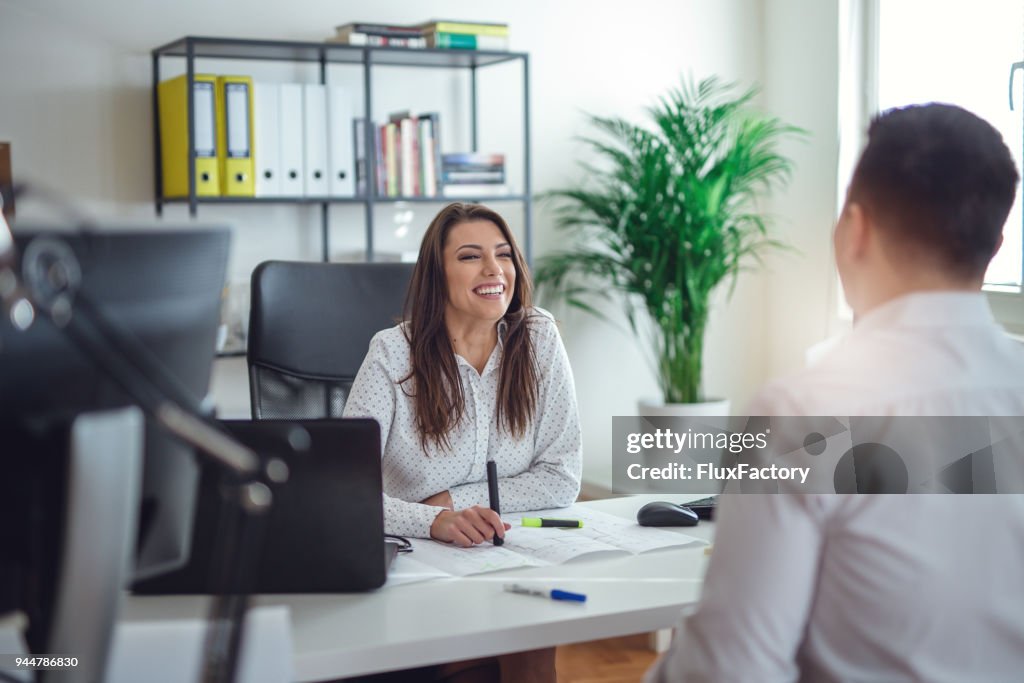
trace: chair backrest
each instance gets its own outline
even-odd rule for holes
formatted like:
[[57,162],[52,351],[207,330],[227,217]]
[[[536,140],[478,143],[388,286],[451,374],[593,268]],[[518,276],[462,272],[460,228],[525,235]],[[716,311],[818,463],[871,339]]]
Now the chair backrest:
[[310,419],[340,417],[349,391],[374,334],[395,324],[400,318],[414,264],[396,263],[325,263],[270,261],[261,264],[254,270],[251,283],[251,303],[247,356],[253,419]]

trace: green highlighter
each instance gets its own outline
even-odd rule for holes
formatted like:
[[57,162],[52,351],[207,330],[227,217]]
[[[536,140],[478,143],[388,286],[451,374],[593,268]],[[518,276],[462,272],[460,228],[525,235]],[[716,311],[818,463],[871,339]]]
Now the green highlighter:
[[523,527],[546,527],[569,528],[583,528],[583,520],[541,518],[522,518],[521,523]]

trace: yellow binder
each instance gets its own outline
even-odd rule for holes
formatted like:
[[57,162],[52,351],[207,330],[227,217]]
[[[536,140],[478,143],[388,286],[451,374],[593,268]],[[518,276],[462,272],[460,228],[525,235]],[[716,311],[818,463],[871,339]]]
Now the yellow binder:
[[[186,75],[161,82],[158,87],[158,97],[162,168],[163,195],[167,198],[188,196],[188,124],[186,104]],[[220,194],[216,134],[216,77],[212,75],[195,75],[193,81],[194,143],[196,152],[195,167],[195,187],[197,196],[215,196]]]
[[220,76],[217,80],[217,94],[218,104],[217,135],[221,194],[225,196],[254,196],[255,187],[254,176],[253,95],[252,78],[247,76]]

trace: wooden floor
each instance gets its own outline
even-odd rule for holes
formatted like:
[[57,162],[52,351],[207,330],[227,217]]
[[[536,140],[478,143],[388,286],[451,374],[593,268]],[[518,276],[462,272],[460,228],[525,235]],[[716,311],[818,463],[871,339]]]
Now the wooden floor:
[[[556,666],[559,683],[638,683],[657,656],[649,647],[649,634],[630,636],[557,647]],[[579,501],[617,497],[608,490],[588,488],[585,483]]]
[[558,683],[636,683],[640,681],[644,673],[656,658],[655,652],[648,647],[648,634],[632,636],[557,647],[556,664],[558,676]]

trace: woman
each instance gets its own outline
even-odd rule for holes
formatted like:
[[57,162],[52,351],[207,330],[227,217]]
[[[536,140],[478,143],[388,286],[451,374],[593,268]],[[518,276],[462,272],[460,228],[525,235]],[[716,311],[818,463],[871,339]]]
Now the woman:
[[499,214],[481,205],[452,203],[435,216],[424,237],[406,301],[407,321],[375,335],[349,396],[344,415],[374,417],[381,427],[385,527],[388,533],[414,537],[428,537],[466,547],[504,536],[509,527],[488,506],[486,462],[493,458],[497,466],[502,510],[509,512],[568,506],[578,495],[581,471],[581,437],[571,371],[554,319],[544,310],[532,307],[530,277],[509,227]]

